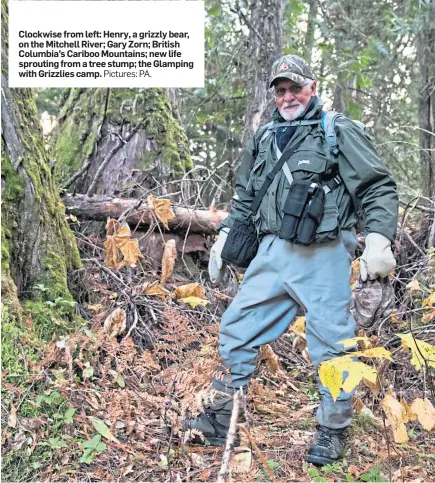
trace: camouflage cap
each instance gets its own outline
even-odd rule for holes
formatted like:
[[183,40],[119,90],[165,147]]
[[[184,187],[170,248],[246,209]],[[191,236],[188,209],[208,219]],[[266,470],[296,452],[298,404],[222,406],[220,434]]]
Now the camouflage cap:
[[282,57],[275,61],[272,67],[270,87],[272,87],[276,79],[281,78],[289,79],[298,84],[305,84],[305,78],[314,79],[310,67],[306,61],[300,57],[295,55],[290,54]]

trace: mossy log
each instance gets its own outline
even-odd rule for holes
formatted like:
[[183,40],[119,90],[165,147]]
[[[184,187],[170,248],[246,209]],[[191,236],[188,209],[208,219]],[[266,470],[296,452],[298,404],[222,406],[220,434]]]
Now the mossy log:
[[[105,221],[108,217],[118,219],[122,214],[128,212],[126,220],[130,225],[149,225],[153,223],[156,218],[152,211],[147,206],[146,201],[144,201],[138,206],[138,200],[135,199],[117,198],[105,196],[68,195],[63,198],[68,213],[82,219],[88,219],[98,221]],[[219,225],[228,215],[227,212],[219,210],[214,211],[210,210],[194,210],[183,208],[173,208],[175,218],[169,221],[168,225],[171,231],[187,231],[205,234],[211,234],[216,232]]]
[[65,90],[63,107],[59,119],[59,130],[54,150],[56,171],[62,185],[66,188],[73,189],[75,193],[112,195],[117,194],[133,197],[143,194],[143,189],[155,189],[156,194],[165,194],[178,191],[176,183],[167,183],[181,178],[193,165],[190,157],[187,138],[174,112],[166,90],[162,89],[84,89],[74,88]]

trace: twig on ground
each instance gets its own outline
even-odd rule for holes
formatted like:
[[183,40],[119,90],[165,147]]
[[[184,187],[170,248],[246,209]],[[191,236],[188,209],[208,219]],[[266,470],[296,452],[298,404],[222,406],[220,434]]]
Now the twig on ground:
[[239,416],[240,402],[243,392],[242,388],[234,394],[233,403],[233,408],[231,416],[229,429],[224,454],[222,459],[222,463],[217,482],[220,483],[225,483],[228,477],[231,454],[235,442],[237,427],[237,423]]
[[243,427],[245,426],[240,426],[240,430],[247,436],[252,447],[263,466],[268,475],[272,481],[276,481],[276,478],[275,478],[271,469],[267,463],[266,459],[258,447],[248,429],[249,428]]

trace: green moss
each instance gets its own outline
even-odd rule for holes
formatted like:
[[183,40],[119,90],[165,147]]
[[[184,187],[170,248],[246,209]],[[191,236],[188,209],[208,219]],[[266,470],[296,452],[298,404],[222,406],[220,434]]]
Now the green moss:
[[24,304],[24,312],[32,322],[33,331],[36,338],[43,341],[50,341],[54,332],[59,336],[67,335],[73,330],[78,328],[79,322],[74,316],[74,306],[69,300],[58,298],[53,301],[29,301]]
[[[20,131],[20,139],[26,155],[17,171],[6,155],[2,173],[6,180],[6,200],[11,202],[1,209],[6,218],[6,223],[2,227],[2,239],[13,238],[15,228],[14,224],[19,216],[26,216],[26,213],[16,213],[17,206],[24,193],[22,171],[31,179],[36,201],[40,206],[40,219],[44,238],[45,251],[40,282],[53,287],[50,296],[55,297],[59,296],[70,297],[66,280],[67,271],[81,266],[79,255],[74,237],[65,220],[65,211],[61,202],[48,165],[37,123],[37,114],[33,94],[29,89],[22,89],[17,99],[19,110],[16,117],[26,119]],[[2,263],[8,263],[7,258],[10,252],[2,251]],[[12,221],[10,213],[15,217]]]
[[10,201],[17,201],[22,198],[24,193],[23,184],[23,180],[21,176],[17,173],[11,162],[9,157],[5,151],[3,147],[3,141],[2,144],[2,153],[1,174],[7,181],[2,194],[2,199]]
[[115,128],[127,122],[134,128],[143,128],[149,137],[155,139],[155,148],[145,154],[137,152],[137,159],[134,163],[135,167],[141,169],[152,168],[157,165],[163,165],[165,174],[174,178],[182,176],[185,171],[194,167],[189,152],[187,138],[179,123],[174,117],[171,104],[164,89],[145,89],[141,92],[137,89],[70,89],[60,116],[60,129],[55,148],[56,172],[59,181],[63,182],[80,169],[83,164],[93,153],[99,129],[105,119]]
[[24,192],[23,185],[23,181],[14,168],[8,155],[4,148],[2,139],[2,152],[1,175],[5,182],[4,189],[2,193],[2,208],[1,231],[1,259],[2,273],[7,274],[10,269],[10,245],[12,234],[12,229],[16,226],[17,212],[17,208],[20,200],[23,196]]
[[14,308],[12,304],[4,303],[2,306],[2,327],[1,336],[2,344],[1,359],[3,370],[8,368],[8,374],[14,377],[28,376],[29,370],[26,366],[28,362],[36,363],[41,351],[41,341],[37,338],[32,330],[24,324],[22,314]]
[[[32,299],[34,285],[43,284],[50,288],[48,294],[53,301],[56,297],[72,300],[67,285],[67,273],[72,270],[81,266],[80,259],[74,236],[66,223],[64,207],[60,200],[46,156],[39,128],[39,122],[33,93],[30,88],[6,92],[10,97],[9,108],[12,116],[20,127],[16,132],[24,153],[23,158],[14,161],[17,166],[13,165],[2,140],[2,180],[5,184],[2,201],[2,274],[16,276],[18,270],[26,272],[19,274],[21,279],[27,279],[27,286],[19,288],[25,291],[25,297]],[[35,242],[39,248],[42,259],[40,265],[31,263]],[[20,265],[15,262],[21,260]]]
[[189,152],[187,138],[178,121],[174,118],[170,102],[166,94],[163,89],[150,89],[145,91],[145,95],[143,101],[144,117],[144,126],[147,133],[154,136],[157,142],[158,147],[162,152],[162,161],[164,166],[175,176],[183,175],[186,170],[191,169],[193,165]]
[[[33,453],[29,456],[28,445],[18,451],[14,449],[3,453],[2,462],[2,481],[20,482],[25,481],[38,481],[42,479],[41,472],[54,462],[59,456],[59,452],[47,445],[37,445]],[[58,460],[57,464],[62,464]],[[48,440],[48,434],[46,439]]]
[[1,360],[3,370],[7,368],[9,376],[25,380],[31,373],[30,364],[35,364],[39,361],[44,348],[51,339],[54,332],[58,336],[66,335],[79,327],[81,321],[75,314],[75,304],[70,300],[58,297],[54,300],[42,300],[47,296],[44,287],[40,285],[41,297],[40,301],[28,301],[20,305],[15,294],[4,294],[2,308],[2,328],[1,337],[2,343]]
[[98,130],[103,120],[105,103],[107,93],[107,89],[85,89],[73,88],[68,90],[67,96],[59,117],[60,125],[60,129],[54,151],[54,155],[56,159],[56,177],[59,182],[66,181],[69,177],[80,169],[82,165],[91,155],[93,151]]

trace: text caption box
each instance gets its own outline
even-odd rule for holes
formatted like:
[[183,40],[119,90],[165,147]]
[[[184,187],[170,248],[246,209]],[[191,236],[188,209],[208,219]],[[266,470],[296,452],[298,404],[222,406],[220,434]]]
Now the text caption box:
[[204,87],[204,1],[57,1],[10,1],[9,6],[9,87]]

